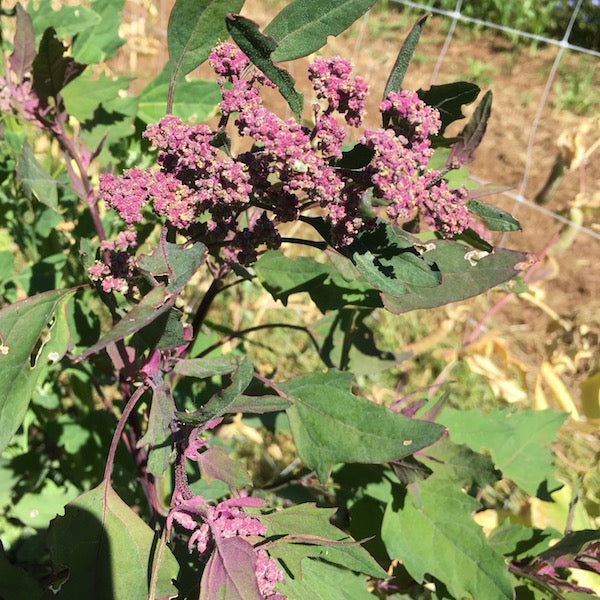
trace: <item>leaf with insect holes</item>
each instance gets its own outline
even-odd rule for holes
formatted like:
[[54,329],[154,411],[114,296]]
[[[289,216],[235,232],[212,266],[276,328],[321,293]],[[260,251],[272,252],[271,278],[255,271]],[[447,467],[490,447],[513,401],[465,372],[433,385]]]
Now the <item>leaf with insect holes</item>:
[[295,0],[283,8],[269,24],[265,29],[264,33],[275,39],[278,45],[271,55],[271,59],[277,62],[289,61],[306,56],[316,51],[327,43],[328,36],[337,36],[345,30],[375,4],[375,0]]
[[74,292],[73,288],[46,292],[15,303],[0,310],[0,392],[0,451],[4,449],[22,422],[34,389],[42,371],[48,363],[55,363],[63,357],[68,347],[70,336],[67,320],[67,303]]
[[[423,29],[425,23],[429,15],[425,14],[416,21],[404,42],[400,50],[385,86],[383,97],[384,101],[392,91],[400,91],[402,83]],[[383,127],[386,128],[389,123],[389,114],[383,114]]]
[[303,96],[294,88],[294,80],[286,70],[274,64],[271,56],[277,47],[277,42],[271,37],[261,33],[256,23],[240,15],[230,14],[226,22],[228,30],[236,43],[254,65],[268,77],[272,83],[276,85],[279,91],[290,107],[297,120],[300,120],[303,107]]
[[155,598],[173,598],[178,594],[173,582],[177,577],[179,566],[170,549],[164,545],[157,548],[155,533],[115,492],[109,484],[104,483],[75,499],[66,506],[64,515],[53,520],[49,528],[48,541],[53,563],[68,566],[68,577],[55,596],[59,600],[67,600],[75,598],[121,598],[129,600],[146,600],[150,595]]
[[288,418],[299,456],[308,468],[315,469],[320,480],[326,482],[330,470],[335,464],[343,462],[384,462],[399,459],[431,444],[442,435],[444,428],[434,423],[409,419],[351,393],[349,388],[352,380],[352,374],[332,370],[325,373],[316,373],[296,378],[280,386],[294,403],[287,411]]

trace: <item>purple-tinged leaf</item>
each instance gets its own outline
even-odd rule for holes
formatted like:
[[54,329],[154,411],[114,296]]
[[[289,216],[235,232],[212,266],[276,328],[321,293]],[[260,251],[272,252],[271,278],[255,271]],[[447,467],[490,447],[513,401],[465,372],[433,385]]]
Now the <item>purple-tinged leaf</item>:
[[491,205],[486,204],[477,200],[470,200],[466,205],[469,211],[480,217],[488,228],[493,231],[517,231],[521,230],[519,222],[509,213],[501,209]]
[[199,600],[262,600],[255,573],[258,555],[255,549],[246,541],[237,536],[229,538],[218,538],[214,549],[203,572],[200,588]]
[[230,458],[225,450],[219,447],[211,447],[199,455],[199,464],[202,477],[210,484],[215,478],[227,484],[231,488],[240,488],[252,485],[251,478],[243,463],[237,460]]
[[286,70],[275,65],[271,59],[271,55],[277,47],[277,42],[272,38],[261,33],[256,23],[246,18],[236,14],[229,14],[226,22],[229,32],[240,49],[247,55],[251,62],[275,84],[295,115],[297,120],[301,119],[303,104],[303,96],[294,88],[294,80]]
[[[593,571],[600,574],[600,533],[596,530],[578,530],[570,533],[553,546],[539,555],[535,560],[540,561],[560,567],[581,568]],[[593,560],[586,560],[586,558]]]
[[64,55],[66,49],[56,36],[55,28],[50,27],[45,30],[39,47],[39,51],[33,62],[33,88],[42,106],[46,105],[49,97],[56,99],[61,89],[82,73],[86,66],[77,62],[71,57]]
[[[384,101],[390,93],[394,91],[400,91],[405,74],[408,68],[425,23],[430,14],[425,14],[416,21],[404,42],[400,50],[385,86],[383,97]],[[389,115],[383,114],[383,128],[387,127],[389,123]]]
[[31,69],[36,54],[35,39],[35,34],[31,17],[22,7],[20,3],[16,3],[16,28],[13,45],[14,49],[9,59],[11,67],[20,82]]
[[148,427],[144,435],[137,443],[137,447],[150,446],[151,451],[148,463],[148,470],[156,476],[162,476],[168,467],[171,453],[171,445],[170,441],[171,433],[170,425],[175,413],[175,405],[171,390],[170,384],[162,383],[153,390],[152,401],[148,423]]
[[492,99],[492,92],[488,90],[475,110],[469,121],[462,131],[458,136],[458,141],[453,145],[447,160],[447,165],[456,162],[460,164],[467,164],[473,161],[475,151],[481,142],[486,130],[489,117],[491,113]]
[[161,552],[155,552],[155,533],[114,491],[108,483],[104,482],[99,486],[75,499],[66,506],[64,516],[55,518],[50,525],[48,541],[53,561],[67,566],[69,570],[68,578],[55,596],[58,600],[67,600],[75,598],[114,598],[132,600],[146,600],[150,595],[155,598],[173,598],[178,594],[172,582],[177,576],[179,568],[176,559],[167,547],[163,547]]

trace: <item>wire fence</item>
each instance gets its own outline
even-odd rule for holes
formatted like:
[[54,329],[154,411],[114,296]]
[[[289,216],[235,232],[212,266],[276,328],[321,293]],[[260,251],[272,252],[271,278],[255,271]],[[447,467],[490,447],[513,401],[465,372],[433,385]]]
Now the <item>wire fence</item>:
[[[555,39],[508,27],[489,21],[468,16],[461,12],[463,0],[457,0],[455,9],[451,11],[432,7],[409,0],[392,0],[397,4],[430,13],[441,15],[451,20],[447,35],[433,70],[430,83],[435,83],[456,31],[459,22],[474,24],[526,40],[531,40],[557,47],[557,52],[550,70],[529,131],[525,160],[523,166],[523,174],[516,193],[507,191],[501,193],[514,201],[512,213],[516,214],[520,205],[525,205],[532,209],[553,219],[576,229],[589,237],[600,240],[600,232],[594,230],[553,211],[529,199],[525,195],[534,161],[534,147],[543,110],[547,106],[549,96],[565,51],[569,50],[594,57],[600,59],[600,52],[572,44],[569,40],[575,23],[581,9],[584,0],[579,0],[574,4],[572,14],[562,39]],[[478,178],[478,182],[485,184],[486,182]]]

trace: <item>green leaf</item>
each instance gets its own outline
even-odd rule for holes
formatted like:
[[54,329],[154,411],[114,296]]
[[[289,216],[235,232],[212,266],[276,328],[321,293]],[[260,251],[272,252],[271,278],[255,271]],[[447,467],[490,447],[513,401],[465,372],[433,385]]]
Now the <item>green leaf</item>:
[[447,438],[443,438],[428,448],[425,454],[419,457],[419,461],[430,467],[433,471],[432,477],[449,479],[458,481],[463,486],[470,487],[474,485],[482,488],[498,479],[494,471],[494,466],[489,457],[475,452],[466,446],[454,443]]
[[516,231],[521,230],[519,222],[507,212],[494,206],[483,203],[477,200],[469,200],[466,205],[469,210],[481,218],[489,229],[493,231]]
[[[267,527],[266,537],[278,537],[278,543],[270,549],[270,555],[283,561],[295,576],[300,576],[307,561],[301,562],[306,557],[318,558],[373,577],[386,578],[386,573],[362,547],[345,533],[329,522],[336,510],[331,508],[319,508],[313,503],[305,503],[281,510],[262,515],[259,520]],[[284,537],[288,535],[292,536],[288,544]]]
[[[198,122],[205,121],[216,113],[221,97],[220,90],[215,81],[211,81],[199,79],[179,82],[172,111],[171,113],[185,121],[194,120]],[[140,94],[138,100],[138,117],[146,123],[155,123],[165,116],[166,112],[168,89],[169,84],[165,82],[154,85],[152,81]]]
[[512,523],[507,520],[491,532],[488,539],[491,546],[498,552],[513,559],[519,559],[530,558],[548,549],[549,545],[553,540],[562,538],[562,534],[556,530],[550,528],[542,530],[523,526],[517,523]]
[[213,419],[221,416],[231,411],[231,408],[236,400],[246,389],[252,380],[254,371],[253,366],[247,356],[242,357],[237,357],[238,363],[236,369],[232,372],[230,385],[221,390],[210,399],[200,410],[193,412],[177,412],[177,417],[180,421],[197,425],[203,425]]
[[162,552],[156,552],[155,535],[151,528],[132,510],[121,499],[105,481],[99,486],[77,498],[66,506],[65,515],[54,520],[49,529],[49,546],[54,563],[66,565],[70,574],[56,596],[58,600],[72,598],[94,598],[103,599],[126,598],[130,600],[148,600],[150,580],[154,562],[158,560],[158,567],[154,597],[173,597],[178,593],[172,582],[177,576],[179,566],[168,547],[161,547]]
[[54,28],[50,27],[44,32],[37,55],[33,62],[33,79],[32,86],[39,99],[42,106],[46,105],[49,97],[56,98],[64,86],[77,77],[83,72],[86,66],[77,62],[71,57],[64,55],[66,49],[56,36]]
[[477,85],[468,82],[460,81],[451,83],[431,86],[428,90],[418,90],[419,97],[427,104],[439,110],[442,124],[439,134],[442,135],[449,124],[464,117],[462,110],[463,105],[472,103],[478,96],[480,89]]
[[273,63],[271,55],[277,47],[277,43],[271,37],[264,35],[260,32],[257,24],[250,20],[239,15],[230,14],[226,19],[227,29],[239,47],[248,57],[252,63],[270,79],[272,83],[276,85],[284,99],[286,100],[297,120],[301,119],[303,104],[303,96],[294,89],[294,81],[287,71]]
[[276,590],[286,595],[287,600],[373,600],[374,596],[369,592],[367,587],[368,579],[363,575],[358,575],[349,570],[340,568],[328,563],[316,560],[308,560],[303,567],[302,579],[298,577],[294,579],[286,578],[284,582],[276,586]]
[[484,251],[473,250],[457,242],[446,240],[426,242],[424,256],[430,263],[435,264],[441,275],[441,283],[435,289],[412,286],[408,292],[401,296],[386,293],[382,295],[384,306],[391,312],[395,314],[417,309],[430,308],[465,299],[479,294],[514,277],[519,273],[517,265],[527,260],[527,255],[520,252],[497,248],[490,254]]
[[316,51],[327,43],[328,36],[336,36],[345,30],[368,10],[374,4],[376,0],[295,0],[283,8],[265,29],[264,33],[275,39],[279,45],[271,55],[271,59],[277,62],[289,61],[306,56]]
[[11,67],[18,81],[22,81],[25,75],[30,71],[36,54],[35,35],[31,17],[23,8],[19,2],[15,5],[16,15],[16,26],[13,44],[13,51],[9,59]]
[[40,202],[56,211],[58,210],[58,198],[56,181],[49,175],[37,160],[29,143],[25,142],[17,163],[17,175],[23,187],[24,192],[30,200],[33,194]]
[[175,405],[171,391],[170,384],[162,382],[153,389],[152,401],[147,429],[144,435],[137,443],[137,447],[151,447],[154,454],[152,463],[148,465],[151,473],[158,477],[162,476],[168,467],[171,453],[171,432],[170,425],[175,413]]
[[436,295],[434,291],[430,289],[439,286],[441,280],[440,271],[428,255],[419,253],[415,246],[415,242],[419,242],[416,238],[412,238],[383,221],[379,221],[376,227],[372,231],[364,232],[349,246],[343,250],[344,254],[352,259],[358,270],[372,286],[378,290],[395,295],[408,293],[411,288],[429,288],[426,293],[430,296]]
[[458,140],[452,147],[449,158],[449,164],[455,161],[461,164],[466,164],[472,161],[474,152],[481,142],[486,130],[489,117],[491,113],[492,99],[492,92],[488,90],[475,110],[469,121],[458,137]]
[[172,81],[176,81],[192,71],[206,60],[211,50],[218,42],[227,38],[227,29],[224,22],[229,12],[240,12],[245,0],[229,0],[225,3],[221,0],[177,0],[172,9],[169,19],[167,32],[169,56]]
[[54,28],[61,39],[73,37],[92,28],[100,26],[100,15],[96,12],[80,4],[75,6],[71,6],[62,4],[58,10],[53,10],[53,3],[49,2],[39,2],[37,10],[35,10],[35,6],[31,4],[28,5],[28,11],[31,16],[36,34],[36,38],[40,38],[45,31],[50,27]]
[[42,590],[37,583],[26,571],[11,564],[6,555],[1,542],[0,543],[0,598],[4,598],[12,600],[38,600],[42,595]]
[[161,239],[151,255],[142,255],[138,257],[138,264],[139,268],[148,272],[155,277],[167,277],[169,282],[165,290],[170,293],[176,293],[180,291],[203,263],[206,255],[206,246],[199,242],[187,247]]
[[82,123],[93,118],[95,112],[100,106],[108,103],[116,98],[121,89],[126,89],[131,79],[123,77],[112,79],[101,73],[96,77],[89,68],[82,76],[70,82],[61,92],[68,113]]
[[58,362],[68,349],[69,333],[66,316],[66,305],[74,290],[56,290],[31,297],[0,310],[0,400],[0,450],[4,449],[20,425],[25,415],[32,394],[41,373],[49,362]]
[[291,402],[283,397],[267,395],[259,396],[252,396],[240,395],[229,409],[231,413],[235,413],[239,412],[243,413],[262,414],[281,411],[286,409],[290,406]]
[[225,375],[236,371],[239,365],[240,359],[239,355],[230,354],[223,356],[206,358],[190,359],[184,359],[177,362],[174,368],[174,372],[180,375],[195,377],[202,379],[218,375]]
[[[422,32],[425,23],[429,15],[425,14],[416,21],[404,42],[400,50],[386,84],[383,95],[384,101],[392,91],[400,91],[403,80]],[[389,116],[383,115],[383,127],[386,128],[389,123]]]
[[300,457],[308,468],[315,469],[321,481],[326,481],[330,470],[336,464],[342,462],[384,462],[399,459],[431,444],[443,434],[443,428],[436,424],[407,418],[352,394],[349,390],[353,375],[333,371],[326,373],[317,373],[296,378],[280,386],[295,402],[287,411],[295,443]]
[[158,350],[166,350],[175,349],[188,343],[184,336],[184,329],[182,321],[182,313],[177,309],[171,308],[156,319],[150,324],[134,334],[129,344],[140,352]]
[[423,582],[427,573],[442,581],[454,598],[470,597],[479,600],[513,600],[513,590],[507,568],[502,557],[491,548],[481,529],[472,519],[471,511],[478,507],[477,501],[463,493],[455,482],[436,478],[429,478],[418,484],[413,493],[409,490],[400,507],[397,498],[388,504],[383,520],[382,537],[390,557],[400,559],[411,576],[418,582]]
[[2,250],[0,253],[0,283],[2,283],[9,279],[13,275],[14,267],[14,253],[8,250]]
[[103,349],[110,344],[114,343],[140,330],[149,324],[171,307],[167,302],[169,297],[163,284],[155,287],[149,292],[127,313],[126,317],[122,319],[95,344],[74,358],[76,363],[82,360]]
[[530,495],[544,494],[557,488],[561,485],[553,479],[553,456],[549,448],[558,430],[564,422],[568,415],[550,410],[536,411],[527,409],[512,413],[509,409],[495,411],[487,415],[483,415],[477,410],[460,411],[453,409],[444,409],[438,420],[448,427],[451,439],[456,443],[465,444],[477,452],[484,450],[489,451],[494,462],[504,475],[512,480]]
[[98,64],[113,56],[119,47],[126,42],[119,34],[119,27],[121,23],[121,14],[124,4],[124,0],[95,0],[91,6],[98,17],[98,21],[94,26],[90,27],[79,33],[73,41],[72,50],[74,58],[78,61],[87,64]]

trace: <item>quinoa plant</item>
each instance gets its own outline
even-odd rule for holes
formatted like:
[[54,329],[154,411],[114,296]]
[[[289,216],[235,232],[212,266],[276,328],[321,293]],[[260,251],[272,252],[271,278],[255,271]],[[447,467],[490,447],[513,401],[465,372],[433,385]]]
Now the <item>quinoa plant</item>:
[[[121,93],[128,81],[111,79],[89,65],[102,63],[120,44],[114,23],[123,2],[98,0],[87,7],[16,6],[15,42],[5,48],[0,108],[3,126],[0,276],[0,471],[7,484],[0,488],[0,596],[4,598],[188,598],[236,600],[331,598],[475,598],[479,600],[590,592],[568,578],[568,568],[598,570],[598,542],[591,530],[562,533],[505,522],[486,537],[471,513],[501,503],[498,481],[546,499],[561,485],[553,479],[549,444],[565,416],[551,411],[497,411],[490,415],[444,408],[444,396],[409,398],[387,407],[364,398],[354,376],[356,352],[387,366],[403,358],[365,348],[365,319],[376,310],[404,313],[469,298],[514,278],[529,260],[525,254],[492,246],[490,232],[519,229],[511,215],[478,200],[487,192],[466,187],[465,170],[484,134],[493,99],[488,91],[457,138],[444,132],[480,94],[476,85],[460,81],[413,92],[402,88],[403,77],[426,20],[420,18],[404,41],[379,105],[378,128],[364,125],[368,85],[344,58],[318,56],[329,35],[339,35],[372,6],[373,0],[297,0],[285,7],[265,29],[237,13],[244,2],[177,0],[168,23],[169,63],[136,99]],[[315,337],[311,323],[289,329],[303,331],[316,347],[317,368],[291,375],[254,365],[243,344],[226,352],[227,342],[246,336],[218,318],[259,286],[285,305],[290,294],[301,293],[324,314],[325,338]],[[262,478],[226,431],[249,423],[288,445],[287,462]],[[306,105],[284,63],[311,55],[304,78],[312,100]],[[215,80],[188,80],[187,75],[208,59]],[[262,101],[267,87],[279,92],[282,102]],[[263,343],[269,345],[273,328],[265,322]]]

